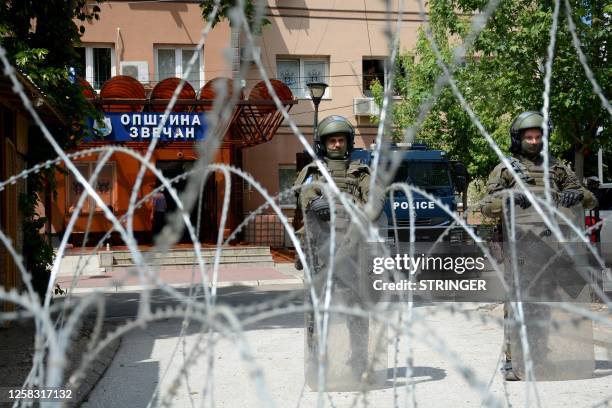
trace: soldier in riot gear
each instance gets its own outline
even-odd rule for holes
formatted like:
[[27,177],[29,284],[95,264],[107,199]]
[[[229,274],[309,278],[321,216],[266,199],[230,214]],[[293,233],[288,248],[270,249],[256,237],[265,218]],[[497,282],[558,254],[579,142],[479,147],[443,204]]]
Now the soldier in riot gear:
[[[544,170],[542,153],[543,145],[542,141],[544,126],[548,127],[548,133],[553,132],[551,123],[545,123],[542,115],[535,111],[527,111],[517,115],[510,128],[511,145],[510,150],[514,156],[508,158],[514,171],[533,195],[540,198],[545,196]],[[531,207],[532,203],[519,188],[513,176],[502,162],[490,174],[487,184],[487,196],[483,199],[481,210],[483,215],[508,222],[504,209],[514,205],[521,209],[514,212],[523,215],[522,219],[513,221],[518,231],[527,232],[523,237],[532,236],[540,237],[533,241],[534,247],[545,248],[540,238],[551,235],[550,231]],[[597,200],[589,190],[582,186],[570,168],[552,156],[549,160],[550,192],[555,205],[562,209],[569,209],[583,207],[587,209],[597,206]],[[516,339],[516,331],[509,330],[506,334],[506,362],[502,370],[507,380],[517,380],[524,377],[524,369],[513,367],[510,349],[522,350]],[[547,350],[548,328],[533,324],[530,328],[532,338],[540,339],[530,346],[532,358],[536,356],[543,361],[546,357]],[[525,315],[530,315],[533,320],[551,318],[548,310],[535,304],[524,305]],[[508,316],[510,310],[505,303],[504,316]],[[531,244],[523,242],[523,249]],[[523,268],[522,274],[528,274],[527,269]],[[541,260],[531,260],[537,265]],[[504,230],[508,228],[504,223]],[[513,192],[511,197],[509,191]]]
[[[354,147],[354,128],[343,116],[333,115],[322,120],[317,127],[317,132],[313,148],[341,192],[348,195],[358,205],[363,206],[367,201],[370,194],[370,171],[368,166],[358,161],[350,161],[350,155]],[[314,212],[321,221],[329,221],[330,215],[329,200],[325,198],[320,185],[315,184],[326,182],[316,163],[312,162],[304,167],[299,174],[294,185],[300,189],[296,191],[298,205],[292,225],[301,237],[303,233],[303,214],[310,210]],[[345,225],[348,219],[345,215],[345,210],[336,196],[337,222]],[[374,202],[371,219],[376,218],[381,211],[385,200],[382,196]],[[300,263],[296,261],[296,266],[301,269]]]
[[[541,153],[543,146],[542,138],[543,132],[543,116],[537,111],[526,111],[516,117],[510,128],[511,144],[510,150],[515,156],[509,158],[510,163],[517,174],[527,186],[536,196],[543,197],[544,185],[544,175],[543,160]],[[557,203],[563,207],[567,208],[580,204],[586,209],[595,207],[597,202],[592,193],[582,186],[570,168],[552,156],[549,160],[549,170],[552,179],[550,185],[553,197]],[[487,195],[481,208],[483,214],[488,217],[497,218],[501,217],[502,207],[502,200],[506,198],[501,192],[515,188],[517,183],[504,164],[502,162],[492,170],[487,183]],[[514,203],[524,209],[529,208],[531,204],[524,193],[518,192],[514,194]],[[550,135],[552,126],[549,122],[548,126]]]
[[[315,142],[315,151],[321,159],[340,191],[349,195],[359,204],[365,204],[369,195],[370,179],[369,167],[358,161],[350,162],[350,154],[354,147],[354,130],[352,126],[344,117],[333,115],[321,121],[317,129],[317,138]],[[329,221],[329,201],[323,198],[323,193],[319,187],[311,187],[305,186],[298,193],[298,201],[302,210],[312,209],[323,221]],[[295,185],[300,186],[311,184],[315,182],[325,182],[324,178],[318,169],[317,164],[313,162],[303,168],[296,180]]]
[[[347,262],[340,259],[328,259],[330,230],[335,229],[337,252],[336,258],[349,259],[357,258],[356,237],[349,237],[347,233],[351,224],[351,215],[337,196],[330,200],[329,194],[324,194],[321,184],[327,181],[314,161],[302,169],[295,182],[296,187],[300,187],[297,193],[298,209],[303,213],[304,227],[294,220],[294,228],[298,229],[301,240],[307,250],[309,263],[313,268],[315,288],[325,279],[324,273],[334,262],[334,296],[353,306],[362,304],[356,286],[361,271],[353,266],[347,267]],[[322,120],[318,126],[315,141],[315,151],[320,159],[319,164],[323,165],[342,194],[362,210],[370,195],[370,171],[368,166],[358,161],[351,161],[350,156],[354,146],[354,128],[344,117],[333,115]],[[348,361],[354,375],[358,380],[366,370],[368,345],[368,319],[353,316],[346,319],[350,338],[350,355]],[[316,348],[312,314],[306,314],[307,346],[311,353]],[[374,206],[372,220],[381,212],[384,201],[382,194],[377,194]],[[335,225],[330,225],[330,202],[334,202]],[[307,362],[307,376],[309,371]],[[337,264],[344,261],[343,265]]]

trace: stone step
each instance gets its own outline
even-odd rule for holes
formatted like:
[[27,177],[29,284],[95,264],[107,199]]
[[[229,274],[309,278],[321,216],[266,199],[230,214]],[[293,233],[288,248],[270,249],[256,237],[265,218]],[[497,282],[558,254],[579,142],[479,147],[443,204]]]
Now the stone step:
[[[263,267],[274,266],[274,262],[269,247],[224,247],[220,253],[219,264],[224,265],[228,265],[235,264],[240,265],[251,264]],[[148,263],[152,265],[192,265],[197,264],[197,259],[193,250],[183,249],[174,249],[163,253],[143,254]],[[120,266],[125,267],[134,265],[130,251],[120,250],[122,251],[104,251],[99,253],[100,259],[100,264],[107,267]],[[216,250],[213,248],[205,248],[200,251],[204,261],[209,265],[213,263]]]
[[[259,255],[270,255],[270,251],[269,247],[229,247],[222,249],[221,254],[222,256]],[[194,256],[194,250],[174,249],[159,255],[162,256]],[[121,250],[123,251],[111,251],[114,259],[131,259],[132,257],[129,251]],[[216,249],[204,248],[200,251],[203,256],[214,256],[216,252]]]
[[[218,259],[220,264],[235,263],[243,263],[250,262],[254,263],[265,262],[273,262],[273,259],[271,255],[260,255],[252,256],[222,256]],[[149,264],[162,265],[185,264],[197,264],[197,260],[195,256],[171,256],[155,258],[148,261]],[[113,265],[121,266],[134,264],[131,259],[114,259]],[[214,257],[205,256],[203,259],[206,263],[210,264],[214,261]]]
[[[263,268],[274,268],[276,263],[272,262],[260,262],[256,263],[242,262],[238,262],[224,263],[219,265],[220,268],[229,267],[240,267]],[[172,264],[149,264],[149,266],[154,268],[159,267],[179,267],[192,266],[197,268],[197,264],[190,262],[179,262]],[[126,265],[115,265],[111,268],[131,268],[136,266],[132,264]],[[206,263],[205,267],[209,269],[213,267],[213,263]]]

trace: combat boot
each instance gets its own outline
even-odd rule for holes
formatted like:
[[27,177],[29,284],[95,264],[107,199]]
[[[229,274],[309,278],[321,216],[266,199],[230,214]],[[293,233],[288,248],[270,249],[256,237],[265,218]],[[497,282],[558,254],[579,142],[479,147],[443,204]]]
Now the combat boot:
[[512,364],[510,360],[505,360],[500,370],[502,373],[503,377],[505,381],[520,381],[521,379],[517,376],[512,367]]

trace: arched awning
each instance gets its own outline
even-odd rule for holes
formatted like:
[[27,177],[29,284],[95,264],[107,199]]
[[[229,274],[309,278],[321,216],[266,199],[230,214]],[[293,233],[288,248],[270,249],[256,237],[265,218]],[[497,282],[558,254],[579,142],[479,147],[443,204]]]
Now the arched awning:
[[[217,77],[207,82],[200,90],[198,99],[202,101],[214,101],[218,96],[218,89],[223,89],[226,95],[222,102],[230,101],[233,95],[234,87],[234,83],[232,79],[223,77]],[[203,111],[210,111],[213,107],[212,103],[205,105],[198,105],[198,110]],[[239,101],[244,100],[244,93],[241,88],[238,98]]]
[[[120,75],[111,78],[104,83],[101,89],[99,102],[101,103],[102,107],[105,112],[138,112],[143,109],[146,96],[144,86],[137,80],[129,76]],[[127,100],[122,102],[122,99],[139,100],[141,103],[127,103]]]
[[[162,101],[161,104],[154,104],[150,107],[151,111],[158,112],[164,112],[166,107],[167,103],[164,104],[163,101],[169,101],[180,83],[180,79],[172,77],[174,78],[167,78],[159,82],[153,89],[149,97],[150,103],[153,103],[157,101]],[[178,96],[178,99],[185,100],[195,100],[196,94],[192,86],[187,82],[185,82]],[[174,112],[187,112],[193,110],[193,106],[185,105],[175,105],[172,110]]]

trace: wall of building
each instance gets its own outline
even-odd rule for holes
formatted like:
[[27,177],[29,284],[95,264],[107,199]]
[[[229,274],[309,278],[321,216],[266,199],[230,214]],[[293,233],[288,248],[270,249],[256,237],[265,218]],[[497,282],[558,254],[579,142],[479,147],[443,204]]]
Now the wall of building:
[[[319,120],[331,114],[344,116],[352,122],[356,129],[356,147],[367,147],[373,142],[377,129],[367,116],[355,116],[353,112],[354,99],[365,97],[363,90],[363,59],[384,58],[389,55],[389,46],[385,31],[388,27],[384,1],[364,1],[349,0],[330,6],[329,2],[314,0],[295,0],[281,3],[269,0],[267,16],[271,24],[265,27],[261,36],[258,40],[262,61],[270,77],[278,77],[277,60],[299,58],[305,59],[320,58],[328,61],[328,72],[324,81],[329,84],[328,92],[319,105]],[[269,191],[278,192],[279,180],[277,175],[279,166],[295,162],[296,153],[303,151],[303,147],[285,122],[279,129],[274,139],[269,143],[243,150],[244,169],[253,174]],[[416,45],[417,29],[421,23],[416,2],[406,4],[402,18],[400,36],[400,51],[409,53]],[[302,133],[312,142],[314,107],[310,99],[301,97],[298,104],[291,109],[291,117]],[[250,194],[245,207],[245,212],[251,211],[264,201],[255,194]],[[260,78],[254,67],[247,76],[250,83]],[[391,13],[392,18],[397,20],[397,13]],[[397,10],[396,0],[393,8]]]
[[[150,82],[155,83],[158,77],[155,68],[155,46],[195,46],[200,40],[202,29],[206,26],[198,3],[178,2],[174,3],[125,1],[110,1],[100,4],[100,20],[85,23],[85,33],[81,39],[84,46],[111,45],[115,48],[117,75],[121,61],[147,61],[148,65]],[[224,57],[224,50],[228,48],[230,43],[230,30],[228,21],[223,21],[210,31],[204,49],[203,66],[199,68],[204,70],[204,81],[220,76],[231,77],[231,65]]]
[[[277,59],[285,57],[325,58],[329,60],[329,76],[326,81],[329,85],[328,97],[323,99],[320,106],[321,116],[332,113],[345,116],[357,125],[370,125],[368,118],[356,118],[353,114],[353,98],[363,96],[362,81],[362,60],[370,58],[386,58],[390,52],[385,30],[389,27],[384,12],[384,2],[372,1],[362,1],[347,0],[334,7],[330,7],[328,2],[311,0],[282,2],[282,8],[277,2],[269,0],[269,12],[267,16],[271,24],[265,27],[258,42],[261,52],[262,61],[271,77],[277,77]],[[412,50],[416,43],[416,35],[420,22],[415,3],[408,3],[410,8],[404,11],[400,34],[400,50],[406,52]],[[304,126],[305,133],[311,131],[313,105],[308,101],[304,101],[294,108],[291,116],[297,124]],[[247,76],[255,81],[260,79],[253,68]],[[372,129],[364,126],[358,133],[371,133]],[[393,13],[391,18],[397,18],[397,14]]]
[[[356,98],[365,98],[363,80],[364,59],[385,59],[390,51],[385,31],[389,28],[395,29],[395,24],[389,25],[384,2],[377,0],[347,0],[331,4],[322,0],[289,0],[281,2],[269,0],[265,17],[272,23],[263,28],[262,34],[255,39],[268,76],[272,78],[280,77],[277,62],[282,59],[304,61],[318,59],[325,61],[327,66],[323,80],[329,84],[328,92],[320,104],[319,120],[330,114],[346,116],[356,127],[356,147],[362,147],[371,145],[376,133],[376,125],[366,116],[355,116],[352,109]],[[161,45],[183,46],[197,44],[204,23],[198,3],[112,1],[101,4],[100,20],[87,24],[83,41],[85,45],[114,44],[118,61],[147,61],[152,82],[155,78],[155,47]],[[279,167],[295,165],[296,153],[303,151],[303,147],[287,124],[283,123],[273,139],[265,144],[243,149],[242,160],[244,170],[252,174],[273,196],[279,192]],[[232,77],[231,55],[237,51],[231,49],[231,29],[226,21],[221,23],[210,32],[206,44],[203,62],[206,80],[219,76]],[[400,50],[408,53],[416,44],[417,30],[421,23],[416,2],[405,4],[400,29]],[[313,103],[303,94],[291,109],[290,116],[310,143],[312,143]],[[265,201],[255,190],[246,188],[244,192],[244,213],[250,213]],[[246,75],[246,93],[261,77],[256,67],[251,66]],[[398,17],[398,12],[391,12],[392,24]],[[397,11],[399,0],[394,0],[392,8]],[[246,45],[243,37],[240,45]],[[288,215],[293,210],[288,206]]]

